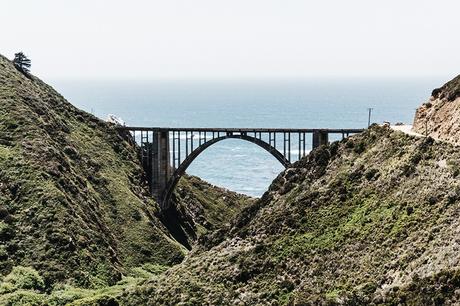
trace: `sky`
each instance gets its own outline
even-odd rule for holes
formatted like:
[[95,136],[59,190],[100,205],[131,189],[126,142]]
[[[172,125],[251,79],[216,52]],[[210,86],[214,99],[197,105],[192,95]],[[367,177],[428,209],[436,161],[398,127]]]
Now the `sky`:
[[163,79],[256,78],[351,77],[412,77],[441,76],[448,79],[458,74],[460,66],[460,16],[460,0],[314,0],[166,0],[162,1],[152,0],[66,0],[0,0],[0,53],[10,58],[18,51],[22,51],[32,59],[32,72],[44,79]]

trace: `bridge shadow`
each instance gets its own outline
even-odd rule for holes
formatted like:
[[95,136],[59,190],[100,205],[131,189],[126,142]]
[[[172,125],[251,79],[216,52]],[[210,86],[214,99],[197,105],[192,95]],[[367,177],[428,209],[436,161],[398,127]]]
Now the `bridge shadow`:
[[191,216],[187,214],[185,210],[179,204],[174,194],[171,199],[171,205],[166,209],[161,212],[160,216],[160,220],[174,238],[177,241],[189,250],[193,249],[189,241],[194,241],[197,239],[196,228],[193,220]]
[[255,202],[256,198],[249,197],[227,189],[213,185],[195,176],[186,175],[180,179],[178,187],[173,194],[169,207],[165,209],[162,214],[161,219],[174,238],[188,249],[192,248],[196,241],[222,228],[245,208]]

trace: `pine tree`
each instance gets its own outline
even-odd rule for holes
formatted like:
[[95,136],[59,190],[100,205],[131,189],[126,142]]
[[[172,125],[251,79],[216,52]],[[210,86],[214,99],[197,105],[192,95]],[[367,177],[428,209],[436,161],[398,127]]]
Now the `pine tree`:
[[31,65],[31,60],[26,57],[23,52],[18,52],[20,53],[16,53],[13,62],[16,68],[22,72],[26,74],[29,73]]

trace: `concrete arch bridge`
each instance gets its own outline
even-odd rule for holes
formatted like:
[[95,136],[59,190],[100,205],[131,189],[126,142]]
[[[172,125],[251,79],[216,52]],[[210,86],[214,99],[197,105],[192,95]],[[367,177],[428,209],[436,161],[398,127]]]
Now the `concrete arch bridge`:
[[264,149],[272,155],[285,167],[305,156],[309,150],[328,143],[331,134],[335,134],[338,139],[347,137],[351,134],[362,132],[364,129],[297,129],[275,128],[171,128],[149,127],[124,127],[117,129],[130,133],[132,138],[141,148],[142,164],[147,176],[151,194],[160,204],[161,210],[166,210],[169,206],[174,189],[188,167],[201,153],[214,144],[227,139],[239,139],[253,143]]

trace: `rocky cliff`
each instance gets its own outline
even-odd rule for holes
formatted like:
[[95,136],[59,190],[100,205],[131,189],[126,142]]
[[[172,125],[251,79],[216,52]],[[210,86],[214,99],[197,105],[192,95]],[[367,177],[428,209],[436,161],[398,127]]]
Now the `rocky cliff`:
[[458,144],[460,143],[460,75],[458,76],[441,87],[433,90],[432,95],[429,100],[417,109],[414,120],[413,127],[414,131],[424,135],[428,135],[435,138],[449,141]]

